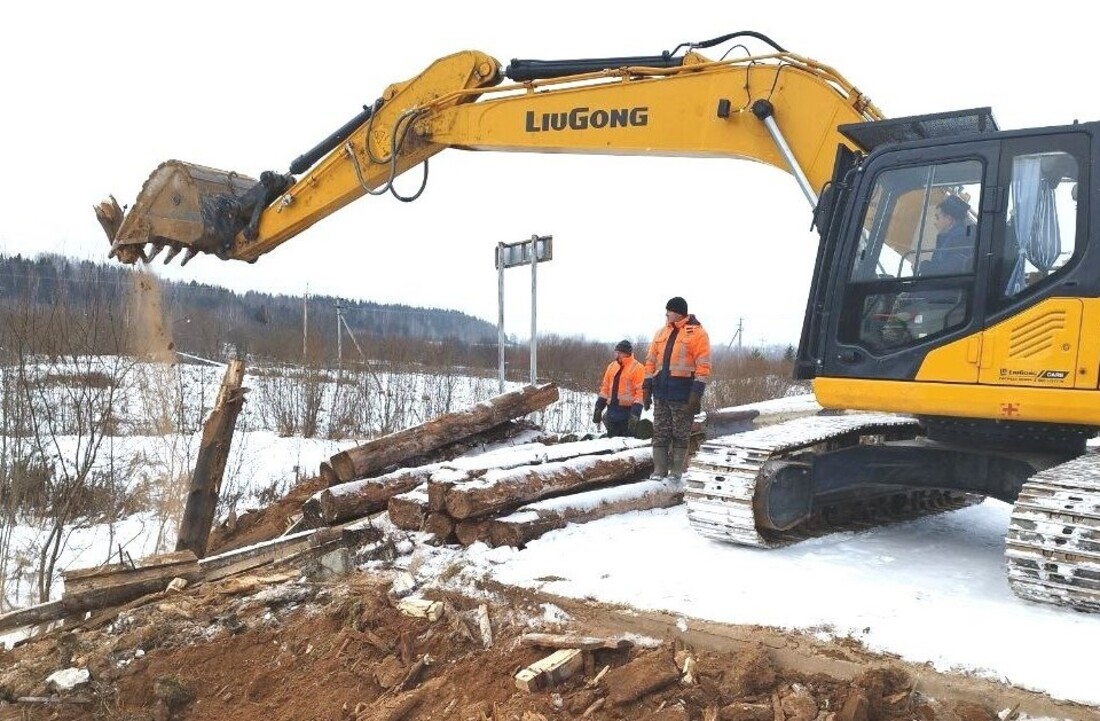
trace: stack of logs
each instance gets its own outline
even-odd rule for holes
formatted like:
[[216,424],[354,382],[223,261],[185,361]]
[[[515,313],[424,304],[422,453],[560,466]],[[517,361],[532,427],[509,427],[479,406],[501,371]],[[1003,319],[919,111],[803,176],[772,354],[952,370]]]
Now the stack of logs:
[[388,509],[390,520],[401,529],[430,532],[438,542],[485,543],[520,547],[550,530],[619,513],[671,506],[682,502],[682,489],[677,482],[645,480],[653,469],[648,441],[621,438],[549,443],[552,438],[451,460],[382,470],[432,456],[437,450],[489,432],[509,420],[542,408],[557,400],[557,388],[550,383],[503,394],[470,409],[441,416],[422,425],[386,436],[333,457],[321,470],[330,487],[307,499],[302,511],[304,522],[312,527],[339,524]]

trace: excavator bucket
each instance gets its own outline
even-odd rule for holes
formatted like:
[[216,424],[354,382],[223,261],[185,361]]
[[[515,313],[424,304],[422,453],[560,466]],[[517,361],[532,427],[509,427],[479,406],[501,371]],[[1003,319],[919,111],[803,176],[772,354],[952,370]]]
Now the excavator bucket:
[[254,178],[175,160],[170,160],[160,165],[146,181],[133,205],[124,216],[112,198],[96,207],[96,213],[112,244],[110,255],[129,265],[138,261],[150,262],[163,250],[167,249],[166,263],[181,251],[185,251],[184,264],[200,252],[222,256],[241,227],[240,220],[243,196],[258,183]]

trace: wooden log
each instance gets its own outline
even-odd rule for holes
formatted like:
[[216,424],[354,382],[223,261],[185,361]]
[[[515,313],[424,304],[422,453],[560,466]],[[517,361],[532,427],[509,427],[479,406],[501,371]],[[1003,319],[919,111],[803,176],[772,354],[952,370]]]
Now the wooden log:
[[464,546],[469,546],[479,541],[490,542],[490,522],[487,520],[463,520],[455,523],[455,535],[460,544]]
[[440,465],[434,465],[403,469],[374,478],[336,485],[318,492],[304,502],[302,508],[304,517],[315,522],[330,525],[365,516],[386,509],[390,499],[395,496],[409,491],[423,484]]
[[459,520],[484,517],[506,510],[512,510],[532,501],[573,492],[601,484],[634,480],[650,472],[652,468],[652,457],[650,448],[640,448],[603,456],[583,456],[559,462],[500,471],[490,471],[484,477],[451,489],[445,498],[448,514]]
[[433,534],[437,540],[444,543],[449,542],[455,530],[455,521],[445,513],[441,512],[429,512],[424,523],[423,530]]
[[370,527],[369,521],[359,521],[332,528],[314,529],[298,532],[199,560],[203,581],[214,581],[268,565],[275,566],[321,556],[340,547],[354,547],[377,536],[377,530]]
[[169,582],[175,577],[185,577],[189,574],[194,576],[198,570],[196,555],[190,551],[179,551],[171,553],[160,554],[139,559],[131,563],[119,563],[107,564],[95,567],[63,571],[64,591],[63,596],[75,595],[94,588],[127,582],[138,582],[148,579],[167,578]]
[[399,529],[412,531],[418,531],[422,529],[428,512],[428,496],[426,491],[422,486],[408,492],[394,496],[388,503],[388,512],[391,522]]
[[147,594],[163,591],[174,578],[181,577],[191,582],[202,576],[194,553],[188,551],[143,559],[132,567],[125,564],[113,564],[92,569],[83,569],[65,573],[66,591],[61,599],[14,611],[0,615],[0,633],[25,626],[51,621],[128,602]]
[[190,550],[199,558],[205,556],[221,485],[237,419],[243,406],[246,389],[241,387],[244,375],[244,362],[240,360],[231,360],[227,367],[215,406],[205,424],[176,545],[176,551]]
[[414,457],[423,456],[435,450],[513,419],[543,409],[558,399],[558,388],[553,383],[539,386],[527,386],[521,389],[500,395],[461,411],[446,413],[418,426],[396,432],[332,456],[329,463],[340,481],[351,481],[366,477]]
[[528,446],[502,449],[466,458],[459,458],[440,465],[438,470],[432,473],[428,483],[429,508],[433,511],[445,511],[445,498],[451,488],[481,476],[491,469],[508,469],[531,465],[538,465],[588,455],[610,454],[634,448],[649,447],[649,442],[625,438],[611,438],[549,445],[535,443]]
[[585,636],[567,635],[540,633],[528,633],[520,637],[518,642],[522,645],[542,648],[565,649],[578,649],[586,651],[605,649],[612,650],[626,650],[633,647],[633,642],[622,638],[604,638]]
[[670,507],[682,503],[683,487],[676,482],[665,480],[658,481],[649,480],[603,489],[599,489],[525,505],[514,513],[489,521],[489,531],[491,545],[521,547],[549,531],[564,527],[570,523],[583,523],[613,515],[631,511]]

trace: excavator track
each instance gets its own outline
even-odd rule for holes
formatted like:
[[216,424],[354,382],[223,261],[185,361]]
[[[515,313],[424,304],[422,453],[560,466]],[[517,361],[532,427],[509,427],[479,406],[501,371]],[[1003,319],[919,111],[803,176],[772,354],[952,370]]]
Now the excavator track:
[[686,474],[685,500],[690,525],[703,536],[730,543],[765,548],[774,548],[843,530],[862,530],[885,523],[910,519],[963,507],[980,501],[981,497],[970,494],[933,490],[894,489],[875,494],[862,493],[850,499],[815,507],[811,516],[795,527],[784,531],[762,528],[757,524],[754,504],[758,483],[767,480],[765,465],[774,461],[790,460],[811,451],[833,450],[882,438],[914,437],[919,433],[918,422],[913,418],[879,414],[853,414],[849,415],[807,417],[749,432],[706,441],[695,456]]
[[1025,599],[1093,612],[1100,611],[1100,454],[1092,452],[1038,473],[1025,483],[1014,506],[1006,539],[1006,559],[1009,581],[1014,592]]

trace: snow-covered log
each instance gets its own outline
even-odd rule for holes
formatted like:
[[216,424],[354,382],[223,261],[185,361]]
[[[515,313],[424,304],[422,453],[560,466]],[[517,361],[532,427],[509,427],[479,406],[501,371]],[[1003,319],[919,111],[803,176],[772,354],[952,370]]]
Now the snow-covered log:
[[519,547],[551,530],[561,528],[570,523],[582,523],[631,511],[670,507],[682,502],[683,488],[680,483],[668,480],[648,480],[639,482],[549,499],[526,505],[514,513],[490,521],[488,530],[492,545]]
[[402,469],[374,478],[336,485],[318,492],[304,502],[302,508],[304,517],[308,520],[329,525],[361,517],[386,509],[389,501],[392,497],[409,491],[423,484],[440,465],[433,465]]
[[647,446],[608,455],[578,457],[559,462],[487,472],[484,477],[454,487],[446,494],[446,507],[449,514],[458,520],[481,518],[518,507],[532,501],[573,492],[603,484],[636,480],[652,470],[652,452]]
[[609,454],[635,448],[648,447],[650,442],[631,438],[605,438],[547,445],[536,443],[499,450],[469,457],[459,458],[440,464],[439,470],[433,471],[427,485],[430,510],[441,511],[446,510],[446,494],[454,487],[484,475],[487,471],[517,468],[561,461],[582,456]]
[[396,432],[332,456],[329,463],[337,478],[343,482],[364,478],[415,457],[427,455],[442,447],[506,422],[542,409],[558,400],[558,387],[552,383],[539,386],[526,386],[522,389],[499,395],[461,411],[443,414],[421,425]]

